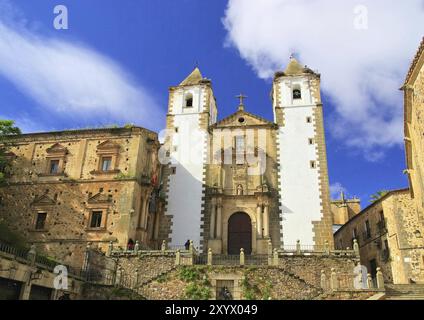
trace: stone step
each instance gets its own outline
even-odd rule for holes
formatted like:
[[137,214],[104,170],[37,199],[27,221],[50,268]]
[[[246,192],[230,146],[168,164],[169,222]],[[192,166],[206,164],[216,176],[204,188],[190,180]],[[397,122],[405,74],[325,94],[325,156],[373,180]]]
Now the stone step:
[[424,300],[424,296],[405,295],[392,296],[390,295],[385,297],[385,300]]

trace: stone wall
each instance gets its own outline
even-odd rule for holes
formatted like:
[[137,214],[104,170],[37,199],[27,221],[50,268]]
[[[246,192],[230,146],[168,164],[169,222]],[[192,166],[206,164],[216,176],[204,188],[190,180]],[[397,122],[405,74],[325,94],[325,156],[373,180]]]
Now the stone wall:
[[314,256],[286,256],[279,259],[279,268],[291,274],[295,275],[314,287],[320,287],[320,280],[321,272],[323,269],[328,279],[330,277],[331,269],[334,268],[336,272],[349,273],[353,273],[355,267],[359,261],[359,259],[351,257],[336,257]]
[[120,275],[116,276],[122,278],[117,280],[118,284],[121,280],[123,284],[137,287],[154,279],[170,271],[175,268],[175,255],[171,253],[168,255],[163,255],[160,253],[156,254],[150,254],[121,256],[115,257]]
[[405,124],[404,128],[407,171],[410,183],[411,194],[415,202],[422,226],[424,225],[424,135],[423,137],[424,129],[424,38],[413,61],[409,71],[403,88],[404,92]]
[[84,284],[81,296],[81,300],[145,300],[145,298],[132,290],[120,287],[100,285],[94,284]]
[[[13,159],[11,167],[8,171],[6,184],[0,186],[0,220],[9,226],[11,230],[20,234],[30,243],[36,244],[38,249],[53,257],[73,266],[81,266],[87,244],[92,242],[92,247],[96,247],[105,251],[109,242],[113,241],[116,247],[126,247],[129,239],[136,240],[146,246],[157,246],[159,223],[157,215],[162,213],[150,214],[148,212],[150,197],[154,188],[158,186],[160,164],[157,160],[157,149],[159,145],[156,133],[137,127],[127,128],[82,130],[29,134],[11,137]],[[102,212],[100,226],[91,226],[92,212]],[[43,227],[36,229],[36,222],[38,213],[45,213],[47,217]],[[111,158],[111,167],[107,170],[102,170],[102,157]],[[58,171],[54,173],[49,172],[52,160],[58,161]]]
[[161,252],[136,255],[126,255],[122,254],[113,258],[117,260],[119,268],[117,284],[124,287],[131,288],[139,294],[149,300],[164,299],[178,300],[183,299],[213,299],[218,294],[216,285],[220,281],[233,281],[234,287],[233,295],[235,299],[272,299],[276,300],[291,299],[297,300],[310,299],[319,299],[323,293],[320,280],[322,269],[329,279],[332,267],[338,273],[353,273],[353,268],[358,262],[357,258],[344,256],[285,256],[280,258],[278,267],[268,266],[220,266],[216,265],[208,266],[203,265],[175,266],[175,255],[171,252],[159,253]]
[[[397,284],[407,283],[412,279],[417,282],[423,282],[424,258],[424,240],[416,207],[408,189],[391,192],[365,209],[336,232],[335,237],[336,246],[340,249],[352,246],[354,236],[358,241],[360,248],[361,264],[367,267],[368,272],[374,276],[375,271],[372,267],[372,261],[375,261],[376,266],[381,268],[386,282],[393,282]],[[370,233],[366,232],[365,225],[367,221],[370,227]]]

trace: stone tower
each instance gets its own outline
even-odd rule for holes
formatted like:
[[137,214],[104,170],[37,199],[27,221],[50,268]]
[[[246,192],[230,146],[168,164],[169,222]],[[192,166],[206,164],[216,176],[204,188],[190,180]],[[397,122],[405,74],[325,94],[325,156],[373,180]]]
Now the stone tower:
[[324,245],[327,240],[333,247],[332,224],[332,218],[330,210],[330,204],[328,174],[321,98],[320,93],[320,75],[305,66],[300,65],[296,59],[291,58],[285,72],[277,72],[274,77],[272,94],[274,117],[275,123],[279,126],[277,136],[277,154],[280,202],[280,212],[282,216],[282,241],[284,245],[294,245],[299,239],[301,244],[319,246]]
[[189,239],[193,241],[195,246],[200,246],[202,229],[202,209],[204,201],[204,193],[205,167],[207,160],[207,142],[209,138],[208,127],[216,122],[217,112],[215,99],[211,85],[211,81],[203,77],[199,69],[195,68],[189,76],[177,86],[171,87],[169,91],[169,101],[167,117],[167,137],[165,142],[167,153],[167,165],[164,174],[164,188],[166,200],[165,214],[161,228],[161,238],[166,240],[171,246],[182,245]]

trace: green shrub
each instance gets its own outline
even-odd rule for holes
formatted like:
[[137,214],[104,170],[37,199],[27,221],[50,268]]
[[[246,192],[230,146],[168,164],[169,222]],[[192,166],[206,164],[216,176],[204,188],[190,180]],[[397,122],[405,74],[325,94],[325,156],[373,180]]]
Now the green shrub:
[[210,299],[211,295],[211,288],[207,286],[200,285],[196,283],[191,283],[186,287],[185,294],[185,298],[191,300],[206,300]]
[[188,267],[186,266],[180,269],[179,276],[180,280],[187,282],[192,282],[200,279],[200,274],[198,270],[193,267]]

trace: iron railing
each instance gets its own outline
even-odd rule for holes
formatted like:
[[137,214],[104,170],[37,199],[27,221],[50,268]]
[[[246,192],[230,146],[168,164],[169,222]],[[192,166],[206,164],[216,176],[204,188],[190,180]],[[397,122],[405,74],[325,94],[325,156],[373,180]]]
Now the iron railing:
[[30,250],[26,249],[19,249],[9,245],[3,242],[0,242],[0,252],[1,252],[15,256],[20,258],[27,259],[28,251]]

